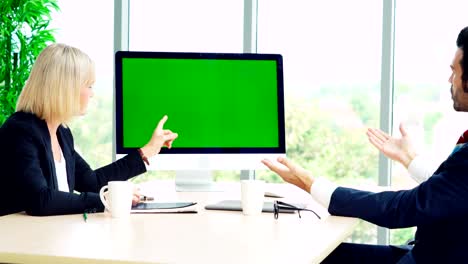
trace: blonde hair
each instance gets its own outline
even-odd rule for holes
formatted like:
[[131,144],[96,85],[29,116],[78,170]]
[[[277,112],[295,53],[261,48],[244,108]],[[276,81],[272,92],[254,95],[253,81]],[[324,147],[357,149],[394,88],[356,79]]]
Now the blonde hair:
[[44,49],[37,58],[33,66],[29,77],[17,101],[16,111],[21,111],[33,113],[43,120],[62,123],[66,123],[73,117],[80,113],[80,89],[85,86],[91,86],[95,80],[95,70],[94,63],[87,54],[76,48],[63,44],[52,44]]

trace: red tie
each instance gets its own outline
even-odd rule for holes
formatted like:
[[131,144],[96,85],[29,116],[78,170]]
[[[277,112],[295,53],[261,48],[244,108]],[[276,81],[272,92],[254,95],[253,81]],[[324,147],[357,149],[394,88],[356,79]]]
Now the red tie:
[[466,143],[468,140],[468,130],[466,131],[462,134],[457,142],[457,145],[460,144]]

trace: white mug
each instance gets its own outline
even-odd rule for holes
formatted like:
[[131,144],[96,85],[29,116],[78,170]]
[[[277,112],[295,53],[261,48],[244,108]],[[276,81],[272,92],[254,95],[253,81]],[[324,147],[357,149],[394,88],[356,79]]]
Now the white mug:
[[244,215],[256,215],[261,214],[263,208],[264,202],[264,188],[265,182],[261,180],[241,180],[241,198],[242,210]]
[[129,216],[131,211],[133,194],[133,183],[126,181],[110,181],[107,185],[103,186],[100,190],[100,198],[105,207],[111,214],[112,218],[119,218]]

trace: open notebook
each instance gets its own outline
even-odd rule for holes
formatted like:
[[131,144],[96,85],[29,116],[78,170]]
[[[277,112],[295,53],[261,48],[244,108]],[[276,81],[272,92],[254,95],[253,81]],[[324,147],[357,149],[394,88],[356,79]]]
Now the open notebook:
[[131,213],[197,213],[198,211],[196,202],[145,202],[132,206]]

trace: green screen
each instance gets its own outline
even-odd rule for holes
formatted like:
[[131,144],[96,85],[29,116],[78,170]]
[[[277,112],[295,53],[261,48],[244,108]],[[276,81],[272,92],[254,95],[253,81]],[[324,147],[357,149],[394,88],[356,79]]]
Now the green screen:
[[173,144],[173,148],[221,148],[225,147],[242,148],[252,148],[275,147],[279,146],[276,60],[191,59],[133,58],[123,58],[122,65],[123,136],[124,147],[141,147],[148,142],[158,122],[165,115],[169,116],[164,128],[178,133],[179,137]]

